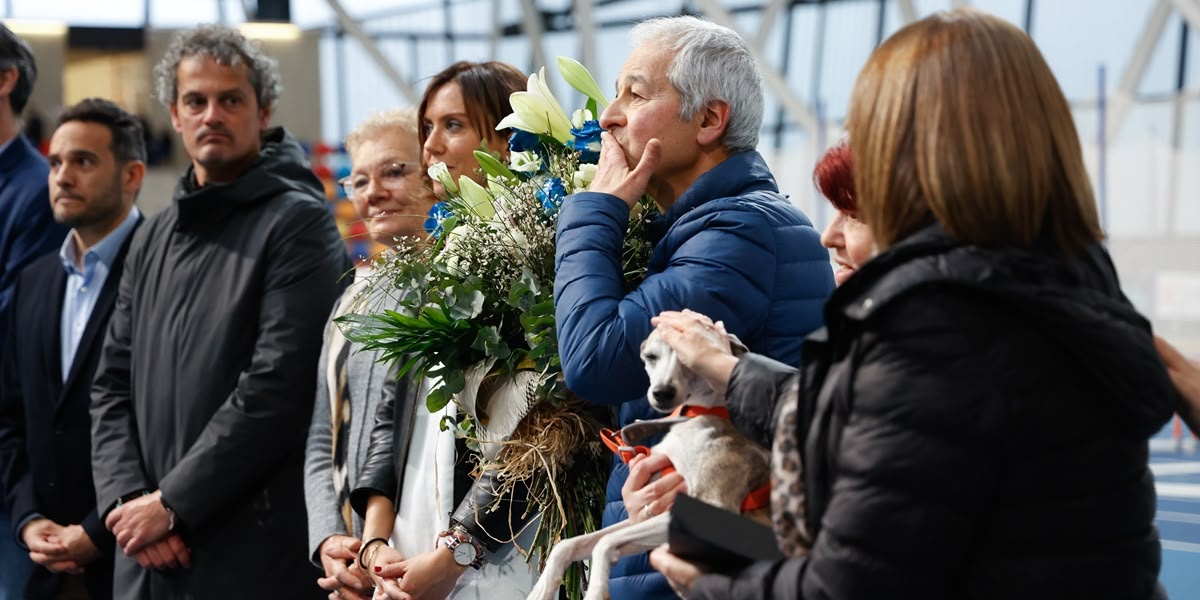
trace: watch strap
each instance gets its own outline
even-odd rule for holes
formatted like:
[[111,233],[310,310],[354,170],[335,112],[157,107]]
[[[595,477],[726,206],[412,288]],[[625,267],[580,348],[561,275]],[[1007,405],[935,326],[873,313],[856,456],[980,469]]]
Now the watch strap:
[[475,557],[469,564],[464,566],[469,566],[477,570],[481,568],[485,559],[486,551],[482,544],[461,526],[457,526],[438,534],[438,543],[448,549],[453,553],[461,544],[469,544],[475,551]]

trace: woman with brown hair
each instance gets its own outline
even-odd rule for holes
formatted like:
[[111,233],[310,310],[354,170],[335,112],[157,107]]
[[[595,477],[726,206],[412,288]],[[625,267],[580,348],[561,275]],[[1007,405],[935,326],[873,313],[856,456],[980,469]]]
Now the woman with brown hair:
[[[357,564],[376,583],[376,598],[461,598],[524,597],[538,577],[512,542],[527,518],[522,501],[510,497],[500,498],[498,507],[493,506],[495,482],[491,473],[473,479],[465,445],[439,426],[440,416],[426,410],[424,398],[430,387],[428,381],[403,379],[380,402],[365,463],[349,502],[365,520]],[[516,68],[501,62],[457,62],[433,77],[419,106],[418,119],[423,168],[442,162],[456,182],[461,175],[485,182],[473,152],[482,148],[503,155],[507,154],[506,134],[494,128],[511,110],[509,95],[525,89],[526,79]],[[434,182],[434,192],[441,194],[441,184]]]
[[[1151,598],[1157,595],[1161,548],[1153,522],[1156,506],[1146,440],[1164,425],[1180,400],[1155,349],[1149,326],[1122,295],[1112,263],[1101,245],[1102,234],[1069,106],[1031,38],[1009,23],[974,10],[936,14],[903,28],[874,51],[857,80],[847,120],[859,211],[880,252],[837,289],[826,306],[826,328],[805,340],[798,404],[776,432],[777,465],[803,466],[804,524],[812,548],[783,561],[754,564],[735,576],[701,575],[694,566],[658,549],[651,560],[689,598]],[[734,368],[730,385],[757,377],[745,356]],[[773,513],[798,501],[785,490],[775,490]],[[694,328],[714,327],[698,318]]]

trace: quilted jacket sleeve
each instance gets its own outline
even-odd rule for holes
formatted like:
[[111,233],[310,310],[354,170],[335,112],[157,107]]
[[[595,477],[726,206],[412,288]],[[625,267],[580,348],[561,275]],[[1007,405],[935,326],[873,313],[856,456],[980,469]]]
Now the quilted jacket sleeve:
[[746,211],[706,208],[705,215],[682,219],[669,233],[672,250],[664,268],[648,276],[637,289],[625,295],[620,260],[629,209],[617,197],[587,191],[570,196],[564,203],[558,226],[555,291],[557,327],[562,365],[568,387],[592,403],[617,404],[642,395],[648,385],[639,356],[639,346],[651,330],[650,319],[663,311],[688,308],[725,322],[727,329],[742,337],[759,330],[763,325],[775,276],[774,234],[763,216]]
[[[774,437],[775,420],[775,408],[789,380],[798,374],[796,369],[756,353],[747,353],[740,358],[730,377],[726,394],[726,402],[732,418],[740,431],[764,447],[769,448]],[[763,399],[772,399],[768,403]]]

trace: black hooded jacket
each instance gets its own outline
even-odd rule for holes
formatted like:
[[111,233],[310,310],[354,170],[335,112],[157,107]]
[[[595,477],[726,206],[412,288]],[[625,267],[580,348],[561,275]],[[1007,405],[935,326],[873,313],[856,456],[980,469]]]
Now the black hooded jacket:
[[[1150,327],[1121,294],[1109,256],[1097,245],[1076,261],[1054,260],[1046,254],[957,244],[937,225],[918,232],[869,262],[834,294],[826,307],[826,328],[806,340],[801,377],[798,435],[807,490],[808,528],[816,537],[810,557],[754,565],[734,578],[710,575],[698,579],[689,598],[919,598],[923,600],[1001,598],[1150,598],[1155,592],[1161,549],[1155,525],[1155,489],[1149,466],[1147,440],[1164,425],[1180,401],[1153,346]],[[753,356],[740,362],[730,382],[730,396],[770,393],[795,371]]]
[[98,506],[110,511],[119,498],[144,490],[162,489],[162,498],[176,513],[181,535],[193,554],[191,570],[143,571],[130,558],[118,557],[116,592],[118,598],[321,597],[307,559],[302,474],[304,444],[314,396],[315,374],[324,323],[350,265],[342,240],[324,203],[321,185],[309,169],[298,143],[279,128],[266,134],[260,160],[235,182],[196,188],[190,168],[177,187],[172,205],[140,227],[132,241],[93,391],[93,464]]

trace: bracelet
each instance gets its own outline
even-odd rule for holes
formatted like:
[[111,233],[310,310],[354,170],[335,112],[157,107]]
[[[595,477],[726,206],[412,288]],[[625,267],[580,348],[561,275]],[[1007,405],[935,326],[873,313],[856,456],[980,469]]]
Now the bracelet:
[[373,562],[374,555],[372,554],[370,561],[365,560],[366,551],[374,544],[379,543],[388,544],[388,539],[380,537],[376,537],[369,540],[362,544],[357,558],[360,569],[369,570],[370,566],[368,562]]

